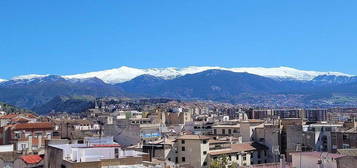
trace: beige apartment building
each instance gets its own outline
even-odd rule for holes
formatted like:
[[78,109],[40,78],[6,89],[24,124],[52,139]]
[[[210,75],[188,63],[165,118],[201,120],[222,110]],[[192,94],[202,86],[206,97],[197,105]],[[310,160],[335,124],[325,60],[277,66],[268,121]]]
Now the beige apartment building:
[[200,135],[182,135],[176,139],[175,147],[176,151],[176,156],[171,156],[175,158],[169,158],[169,161],[170,160],[181,166],[189,165],[195,168],[208,167],[208,160],[207,158],[209,150],[209,137]]
[[216,125],[212,126],[213,131],[213,135],[218,136],[225,136],[223,137],[227,136],[238,137],[240,133],[240,126],[239,124],[235,124],[233,125]]

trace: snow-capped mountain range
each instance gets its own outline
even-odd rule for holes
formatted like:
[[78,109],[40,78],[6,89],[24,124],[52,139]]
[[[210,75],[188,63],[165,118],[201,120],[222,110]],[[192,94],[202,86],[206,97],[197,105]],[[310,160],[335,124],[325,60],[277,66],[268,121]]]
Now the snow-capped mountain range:
[[[158,77],[165,79],[173,79],[177,77],[182,76],[189,74],[193,74],[209,70],[215,69],[236,72],[244,72],[257,75],[271,78],[275,79],[294,80],[308,81],[322,75],[341,76],[352,77],[353,75],[337,72],[326,72],[310,71],[300,70],[288,67],[277,67],[273,68],[255,67],[228,68],[221,67],[199,66],[191,66],[183,68],[167,67],[169,68],[154,68],[142,69],[124,66],[108,70],[71,75],[61,76],[66,79],[80,79],[93,78],[95,77],[100,79],[107,83],[112,84],[122,83],[128,81],[137,77],[141,75],[150,75]],[[28,80],[37,78],[45,77],[49,75],[43,75],[32,74],[28,75],[24,75],[15,77],[10,80]],[[0,83],[7,80],[0,79]]]

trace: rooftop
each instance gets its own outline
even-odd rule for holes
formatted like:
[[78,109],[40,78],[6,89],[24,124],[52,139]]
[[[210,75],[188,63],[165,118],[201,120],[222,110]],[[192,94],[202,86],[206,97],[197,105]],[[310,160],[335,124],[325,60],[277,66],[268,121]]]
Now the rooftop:
[[181,140],[179,139],[186,140],[206,140],[211,139],[207,136],[199,135],[183,135],[178,137],[175,139]]
[[28,123],[16,124],[11,127],[15,130],[30,129],[52,129],[54,125],[52,124],[54,123],[46,122],[40,122],[36,123]]
[[249,151],[252,151],[258,149],[256,148],[251,144],[253,143],[244,143],[242,144],[232,144],[231,147],[226,149],[212,150],[208,152],[211,155],[218,155],[234,153]]
[[226,124],[228,125],[221,124],[219,125],[215,125],[211,127],[216,128],[240,128],[240,125],[239,124],[231,125]]
[[39,155],[27,155],[23,156],[20,156],[20,160],[21,158],[25,163],[30,164],[36,164],[40,162],[42,161],[40,160],[44,159]]
[[[302,152],[301,155],[306,156],[312,157],[323,158],[335,158],[333,159],[339,158],[344,156],[346,155],[338,154],[323,152]],[[300,155],[300,152],[293,152],[295,153],[291,153],[291,155]]]
[[337,149],[338,153],[346,156],[357,156],[357,148],[353,148],[355,149]]
[[14,118],[18,116],[18,114],[6,114],[8,115],[1,116],[0,119],[10,119]]
[[104,144],[100,145],[96,144],[97,145],[77,144],[62,144],[58,145],[49,145],[49,146],[54,148],[61,149],[63,152],[63,159],[67,161],[74,162],[94,162],[103,160],[108,159],[117,159],[131,157],[142,157],[145,153],[133,150],[123,149],[117,144]]

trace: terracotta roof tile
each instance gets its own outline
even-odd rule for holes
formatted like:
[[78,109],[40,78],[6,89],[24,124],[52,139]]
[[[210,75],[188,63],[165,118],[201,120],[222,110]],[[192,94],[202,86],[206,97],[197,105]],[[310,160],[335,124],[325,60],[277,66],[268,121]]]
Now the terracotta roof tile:
[[9,114],[7,115],[1,116],[0,119],[10,119],[14,118],[18,116],[18,114]]
[[32,118],[37,118],[37,116],[33,114],[29,113],[24,115],[27,117]]
[[12,118],[11,121],[16,122],[21,122],[30,121],[28,119],[20,117],[15,117],[17,118]]
[[15,130],[28,129],[53,129],[54,126],[53,123],[47,122],[39,122],[37,123],[30,123],[16,124],[11,127]]
[[24,156],[20,156],[20,157],[25,163],[30,164],[36,164],[40,162],[42,161],[40,160],[44,159],[39,155],[26,155]]

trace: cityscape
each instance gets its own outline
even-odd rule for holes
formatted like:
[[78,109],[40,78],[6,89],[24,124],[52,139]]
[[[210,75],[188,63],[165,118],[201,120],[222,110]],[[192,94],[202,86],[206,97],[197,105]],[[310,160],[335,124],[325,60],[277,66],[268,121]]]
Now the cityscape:
[[171,0],[141,1],[91,1],[85,0],[33,1],[1,0],[0,5],[0,168],[357,168],[357,162],[357,30],[357,2],[351,1],[308,0],[294,1],[277,0],[273,1],[206,0],[184,1]]

